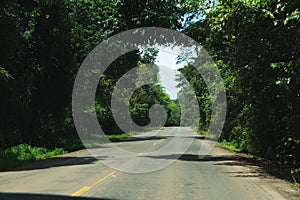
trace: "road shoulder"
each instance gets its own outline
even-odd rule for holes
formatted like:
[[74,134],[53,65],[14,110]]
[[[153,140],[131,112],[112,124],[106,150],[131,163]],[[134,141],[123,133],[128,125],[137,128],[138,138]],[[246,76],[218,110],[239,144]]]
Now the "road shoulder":
[[258,160],[251,156],[244,154],[232,152],[219,146],[216,146],[213,151],[213,154],[232,156],[237,158],[233,160],[224,161],[222,165],[226,165],[235,167],[238,172],[234,176],[242,177],[246,178],[263,189],[263,190],[268,191],[272,196],[273,191],[275,191],[285,198],[291,200],[296,200],[300,199],[300,192],[299,188],[286,180],[276,177],[267,172],[263,166],[267,164],[262,160]]

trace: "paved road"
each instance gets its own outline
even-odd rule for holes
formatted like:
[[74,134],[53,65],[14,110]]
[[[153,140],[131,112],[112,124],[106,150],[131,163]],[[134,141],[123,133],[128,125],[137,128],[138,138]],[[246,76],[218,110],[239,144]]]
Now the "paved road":
[[[10,200],[19,199],[39,200],[44,199],[80,199],[84,200],[95,199],[126,199],[131,200],[140,199],[147,200],[164,199],[168,200],[179,199],[191,200],[196,199],[216,199],[229,200],[241,199],[245,200],[260,199],[299,199],[299,192],[287,183],[266,175],[257,167],[249,165],[233,154],[216,146],[205,158],[198,158],[199,148],[206,148],[212,143],[200,137],[192,138],[196,135],[191,129],[187,128],[180,129],[176,128],[165,128],[158,131],[147,132],[126,141],[114,144],[127,151],[139,153],[139,158],[121,155],[110,144],[106,144],[99,148],[90,151],[97,156],[97,160],[86,150],[77,151],[56,159],[44,161],[38,164],[30,165],[13,171],[0,173],[0,199]],[[160,167],[164,165],[170,165],[159,170],[151,172],[134,174],[120,171],[108,167],[104,164],[116,166],[123,170],[136,170],[140,172]],[[178,153],[189,143],[193,143],[181,157]],[[155,151],[168,146],[164,152]],[[170,163],[175,157],[179,157],[174,163]],[[179,136],[173,144],[175,134]],[[159,152],[154,154],[148,152]],[[98,159],[105,163],[102,164]]]

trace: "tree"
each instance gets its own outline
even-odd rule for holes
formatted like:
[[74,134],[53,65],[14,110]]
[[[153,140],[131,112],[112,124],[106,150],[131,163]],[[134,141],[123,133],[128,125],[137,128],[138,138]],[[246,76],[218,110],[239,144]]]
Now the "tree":
[[[291,168],[299,166],[299,160],[296,155],[300,153],[299,125],[297,125],[300,101],[299,89],[299,44],[299,31],[300,19],[299,10],[296,2],[278,1],[260,1],[250,2],[241,0],[232,2],[226,1],[219,1],[216,6],[211,7],[202,19],[190,25],[185,32],[201,43],[210,54],[218,66],[226,86],[228,101],[227,119],[221,139],[230,141],[243,150],[277,160]],[[209,99],[204,95],[205,89],[197,74],[191,71],[190,67],[186,66],[181,72],[188,76],[197,91],[198,97],[204,105],[209,105]],[[200,129],[205,125],[202,119],[200,123]],[[202,113],[208,117],[208,113]]]

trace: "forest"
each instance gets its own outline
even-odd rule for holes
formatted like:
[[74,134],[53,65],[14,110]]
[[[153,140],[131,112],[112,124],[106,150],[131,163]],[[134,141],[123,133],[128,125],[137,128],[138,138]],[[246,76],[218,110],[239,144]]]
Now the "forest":
[[[274,161],[290,171],[294,179],[299,181],[300,151],[300,3],[296,1],[274,0],[237,0],[233,1],[221,0],[215,1],[197,0],[59,0],[0,0],[0,105],[0,137],[1,159],[7,159],[15,155],[17,151],[7,150],[27,148],[23,151],[28,151],[34,147],[41,147],[40,152],[44,152],[44,148],[60,151],[71,151],[82,147],[74,126],[72,111],[72,89],[77,72],[83,60],[95,46],[115,34],[135,28],[144,27],[161,27],[179,31],[192,38],[203,46],[215,62],[224,81],[227,99],[227,112],[225,124],[219,141],[229,144],[242,151]],[[110,108],[110,101],[112,90],[120,77],[134,66],[152,63],[158,52],[154,49],[150,49],[145,52],[131,52],[117,59],[109,68],[101,78],[97,90],[97,101],[95,106],[99,122],[107,134],[120,135],[124,134],[115,123]],[[159,82],[158,69],[156,69],[156,84],[145,86],[136,91],[130,100],[130,113],[136,124],[145,125],[149,123],[149,108],[156,103],[162,104],[169,114],[165,126],[178,126],[180,122],[180,107],[177,100],[171,99]],[[192,65],[188,64],[179,70],[182,77],[186,78],[193,87],[199,104],[200,120],[195,125],[200,133],[206,133],[211,117],[211,100],[203,78]]]

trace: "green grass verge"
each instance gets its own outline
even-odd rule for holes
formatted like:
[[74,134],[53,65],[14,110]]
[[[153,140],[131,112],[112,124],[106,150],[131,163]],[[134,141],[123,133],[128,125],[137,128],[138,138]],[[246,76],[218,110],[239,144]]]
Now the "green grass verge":
[[29,145],[25,144],[19,144],[19,145],[5,149],[6,150],[0,150],[0,171],[1,171],[21,166],[29,161],[33,161],[42,160],[49,158],[52,158],[58,155],[60,155],[66,153],[65,149],[60,148],[50,149],[52,150],[42,147],[33,147]]
[[232,152],[241,153],[242,153],[242,150],[236,147],[237,146],[229,142],[223,141],[221,142],[216,143],[219,144],[217,145]]
[[133,133],[127,134],[129,133],[122,133],[124,134],[114,135],[107,135],[106,137],[111,141],[117,141],[128,138],[134,135],[135,134],[137,133]]
[[[44,160],[48,158],[52,158],[66,153],[82,149],[86,147],[90,148],[99,146],[101,143],[96,141],[92,141],[87,143],[88,144],[83,145],[81,139],[66,139],[60,140],[55,144],[61,148],[57,148],[49,149],[42,147],[33,147],[27,144],[21,144],[2,150],[0,148],[0,171],[4,171],[18,167],[22,166],[25,164],[30,163],[34,161]],[[121,134],[107,135],[107,138],[112,141],[118,141],[129,137],[137,133],[132,133],[128,134]]]
[[[56,144],[59,148],[48,149],[43,147],[33,147],[27,144],[22,144],[2,150],[0,148],[0,171],[3,171],[19,167],[25,164],[33,161],[37,161],[55,157],[66,153],[86,148],[90,148],[97,147],[103,143],[96,141],[98,140],[93,140],[89,142],[86,142],[84,146],[80,139],[75,139],[69,138],[71,139],[64,139],[58,140]],[[113,142],[117,142],[130,137],[134,135],[138,134],[138,132],[131,132],[133,133],[116,134],[106,135],[106,138]],[[155,127],[149,128],[144,131],[148,131],[155,130],[162,127]],[[101,137],[97,136],[100,142]]]
[[[114,142],[115,141],[120,141],[120,140],[128,138],[133,136],[139,133],[140,132],[132,132],[130,133],[117,134],[111,135],[106,135],[106,139],[107,137],[110,141]],[[143,131],[141,132],[147,132],[149,131],[161,129],[163,127],[151,127],[149,128],[149,127],[147,128]]]
[[299,189],[300,191],[300,182],[297,182],[296,178],[293,177],[293,185]]

